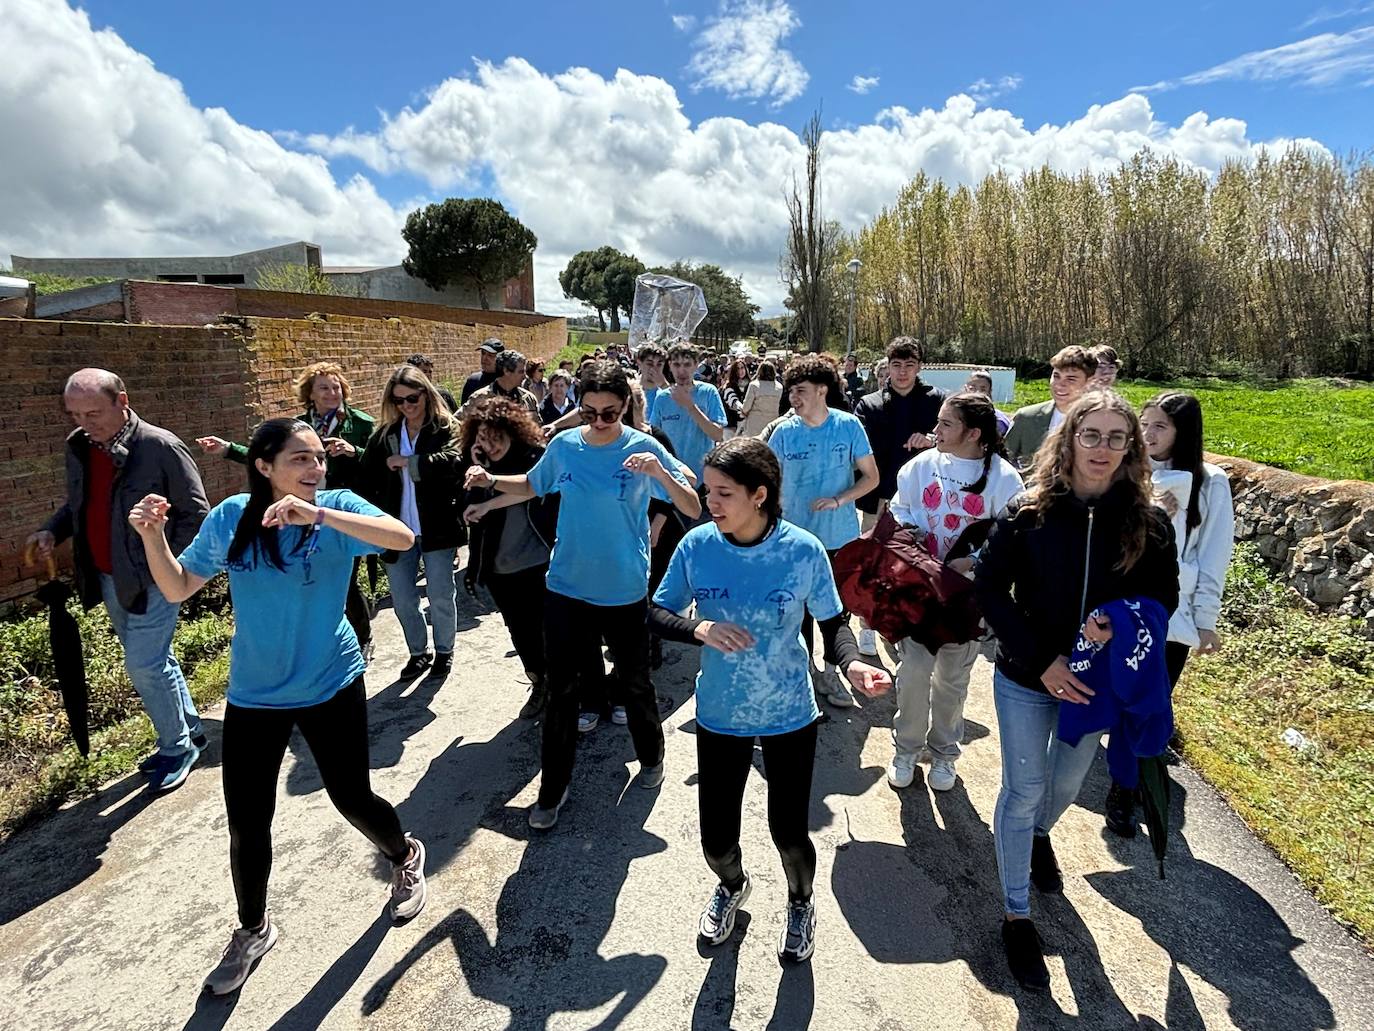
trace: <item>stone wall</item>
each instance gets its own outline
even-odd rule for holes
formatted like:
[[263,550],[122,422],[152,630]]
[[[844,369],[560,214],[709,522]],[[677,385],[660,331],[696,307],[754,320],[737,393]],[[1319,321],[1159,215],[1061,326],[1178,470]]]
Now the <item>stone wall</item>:
[[1305,476],[1226,456],[1207,456],[1228,472],[1235,501],[1237,541],[1253,541],[1269,568],[1322,611],[1359,618],[1374,631],[1374,484],[1361,481],[1331,481]]

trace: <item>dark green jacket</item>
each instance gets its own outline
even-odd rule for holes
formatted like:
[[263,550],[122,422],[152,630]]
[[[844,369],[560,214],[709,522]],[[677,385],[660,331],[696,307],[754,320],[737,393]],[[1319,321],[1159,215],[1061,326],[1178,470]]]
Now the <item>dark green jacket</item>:
[[1023,407],[1014,414],[1012,424],[1005,437],[1004,444],[1012,462],[1019,470],[1025,470],[1032,464],[1036,453],[1048,434],[1051,419],[1055,410],[1055,403],[1051,400],[1040,404]]
[[[364,412],[345,405],[343,421],[336,427],[334,435],[353,445],[357,454],[332,456],[327,459],[326,484],[329,489],[348,489],[357,490],[358,471],[361,465],[361,458],[375,427],[374,419]],[[247,446],[232,442],[225,454],[226,459],[243,464],[247,462]],[[313,427],[315,417],[313,412],[308,411],[297,418]]]

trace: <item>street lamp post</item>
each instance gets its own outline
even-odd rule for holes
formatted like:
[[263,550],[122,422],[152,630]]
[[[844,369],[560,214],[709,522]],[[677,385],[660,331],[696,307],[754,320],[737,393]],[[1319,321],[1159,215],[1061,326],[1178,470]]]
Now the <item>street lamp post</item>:
[[855,309],[855,298],[857,286],[857,275],[863,264],[857,257],[850,260],[847,264],[851,279],[851,292],[849,308],[847,348],[847,356],[852,356],[854,352],[854,331]]

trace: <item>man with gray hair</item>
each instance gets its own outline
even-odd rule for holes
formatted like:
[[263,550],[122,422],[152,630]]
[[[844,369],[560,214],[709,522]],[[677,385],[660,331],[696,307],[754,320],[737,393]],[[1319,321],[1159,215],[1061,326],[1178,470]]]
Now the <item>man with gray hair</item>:
[[171,432],[145,422],[131,409],[123,380],[107,370],[86,368],[71,375],[62,394],[65,409],[78,428],[66,438],[66,502],[27,543],[46,559],[60,542],[72,538],[77,594],[88,611],[102,600],[125,653],[125,667],[157,734],[157,752],[140,764],[154,791],[168,791],[182,785],[207,741],[181,669],[170,648],[180,606],[166,601],[152,579],[141,545],[127,519],[131,509],[148,494],[159,494],[171,502],[166,532],[173,554],[181,553],[194,538],[209,508],[197,467],[186,445]]
[[503,397],[522,405],[537,422],[539,415],[539,402],[535,395],[522,386],[525,377],[526,359],[519,351],[504,350],[495,356],[494,370],[495,378],[490,384],[475,391],[471,394],[463,408],[463,416],[480,400],[487,397]]

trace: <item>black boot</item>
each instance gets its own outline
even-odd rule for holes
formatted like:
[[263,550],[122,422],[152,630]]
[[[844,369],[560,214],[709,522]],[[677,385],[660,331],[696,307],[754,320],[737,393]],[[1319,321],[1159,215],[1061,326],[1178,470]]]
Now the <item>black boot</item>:
[[519,712],[519,717],[523,719],[531,719],[537,717],[543,712],[547,699],[547,688],[543,678],[535,675],[531,675],[532,686],[530,696]]
[[1135,812],[1135,791],[1124,788],[1113,782],[1106,797],[1105,806],[1105,825],[1109,831],[1124,838],[1135,838],[1137,831]]
[[1010,920],[1003,919],[1001,935],[1010,971],[1020,986],[1030,991],[1046,991],[1050,983],[1049,973],[1043,958],[1043,948],[1034,924],[1028,919]]
[[1030,873],[1030,878],[1037,890],[1044,894],[1061,893],[1063,888],[1062,875],[1048,835],[1034,835],[1033,840]]

